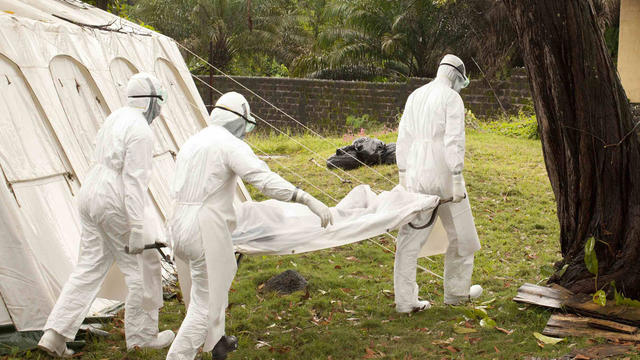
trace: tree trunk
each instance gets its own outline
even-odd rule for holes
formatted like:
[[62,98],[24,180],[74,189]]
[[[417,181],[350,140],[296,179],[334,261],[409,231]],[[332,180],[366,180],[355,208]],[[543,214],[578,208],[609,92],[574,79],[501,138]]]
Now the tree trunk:
[[[627,296],[640,299],[640,147],[626,96],[597,24],[591,0],[503,0],[515,25],[530,81],[547,170],[555,196],[560,227],[560,240],[563,259],[559,266],[569,265],[564,273],[559,272],[550,279],[576,292],[593,292],[615,280],[618,289],[622,289]],[[584,244],[591,236],[597,240],[596,251],[599,262],[597,286],[593,275],[587,271],[584,261]]]

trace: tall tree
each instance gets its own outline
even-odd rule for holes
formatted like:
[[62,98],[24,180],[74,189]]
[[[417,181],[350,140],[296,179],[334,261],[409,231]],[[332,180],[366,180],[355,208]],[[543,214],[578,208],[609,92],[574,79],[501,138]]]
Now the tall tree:
[[[563,258],[561,265],[567,265],[565,273],[559,272],[551,280],[578,292],[590,292],[606,286],[612,281],[628,296],[640,299],[640,159],[640,145],[626,96],[605,43],[596,17],[592,0],[503,0],[515,26],[532,89],[547,170],[556,199],[561,232],[560,239]],[[599,265],[597,281],[585,266],[584,252],[585,242],[590,238],[596,238],[596,252]]]

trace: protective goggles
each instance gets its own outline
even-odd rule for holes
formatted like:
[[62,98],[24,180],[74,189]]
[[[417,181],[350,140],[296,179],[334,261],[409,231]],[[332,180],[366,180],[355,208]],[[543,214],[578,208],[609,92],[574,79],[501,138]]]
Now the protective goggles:
[[142,95],[131,95],[127,97],[132,98],[157,98],[158,100],[158,104],[162,105],[162,104],[166,103],[166,101],[168,97],[167,91],[164,89],[159,89],[158,94]]
[[[249,118],[245,115],[233,110],[223,106],[217,105],[213,107],[216,108],[224,110],[232,113],[242,118],[246,121],[248,122],[247,127],[247,129],[251,128],[251,130],[257,125],[255,121],[255,120]],[[249,132],[250,130],[246,131]]]

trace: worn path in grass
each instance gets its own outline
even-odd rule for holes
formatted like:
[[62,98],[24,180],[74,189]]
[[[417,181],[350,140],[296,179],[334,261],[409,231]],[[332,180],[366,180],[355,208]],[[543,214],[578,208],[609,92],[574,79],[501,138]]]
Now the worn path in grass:
[[[430,310],[412,315],[396,314],[393,307],[393,256],[369,241],[340,248],[294,256],[248,257],[241,264],[230,295],[231,307],[227,316],[227,332],[240,338],[240,349],[229,359],[359,359],[363,358],[412,359],[522,359],[528,354],[547,358],[570,353],[573,349],[588,346],[584,339],[569,339],[556,345],[539,346],[532,333],[542,331],[551,312],[511,302],[518,286],[525,282],[543,283],[552,271],[552,264],[559,259],[558,228],[554,200],[544,166],[539,142],[486,133],[470,132],[467,137],[465,177],[478,230],[483,247],[477,254],[473,281],[485,287],[485,292],[475,305],[452,307],[443,305],[443,281],[421,272],[418,276],[420,295],[435,304]],[[336,137],[328,143],[314,137],[296,137],[322,156],[312,155],[286,137],[251,138],[247,141],[266,152],[285,156],[267,161],[272,168],[297,185],[330,205],[335,202],[283,168],[278,162],[297,172],[339,200],[358,182],[346,184],[313,163],[312,158],[321,163],[339,147],[348,143]],[[121,323],[117,322],[109,339],[91,340],[82,359],[163,359],[166,351],[125,352]],[[309,292],[282,296],[256,292],[261,283],[287,269],[296,269],[309,280]],[[161,327],[177,330],[184,315],[184,307],[175,301],[167,303],[162,314]],[[376,189],[390,189],[393,185],[365,167],[349,173]],[[479,319],[473,319],[474,306],[483,308],[503,331],[481,325]],[[435,272],[443,273],[442,255],[431,260],[421,259],[420,264]],[[396,166],[378,166],[376,170],[397,182]],[[395,141],[396,134],[391,133],[378,136],[385,142]],[[377,240],[393,250],[393,241],[381,236]],[[20,355],[31,359],[45,357],[38,353]],[[249,189],[256,200],[265,199],[254,189]],[[335,171],[340,177],[349,178]]]

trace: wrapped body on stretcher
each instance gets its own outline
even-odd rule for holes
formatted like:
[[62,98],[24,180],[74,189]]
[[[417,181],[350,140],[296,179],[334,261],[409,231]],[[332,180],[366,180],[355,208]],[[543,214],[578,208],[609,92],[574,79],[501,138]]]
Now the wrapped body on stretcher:
[[[440,197],[408,192],[400,186],[376,195],[368,185],[360,185],[351,190],[332,210],[335,224],[324,229],[319,225],[318,218],[303,205],[272,200],[257,202],[252,201],[236,204],[237,226],[232,235],[234,251],[243,255],[279,255],[296,254],[337,247],[366,240],[380,235],[414,221],[422,225],[423,219],[430,219],[440,203]],[[421,252],[421,257],[445,253],[447,246],[447,237],[441,224],[437,220],[429,240]],[[188,264],[176,257],[176,266],[185,303],[189,303],[191,284]]]
[[399,187],[378,194],[374,193],[368,185],[359,185],[347,194],[332,210],[335,225],[324,228],[320,227],[317,217],[303,205],[272,200],[261,202],[245,202],[236,207],[237,226],[232,235],[235,251],[247,255],[280,255],[301,253],[342,246],[381,235],[389,231],[412,221],[418,217],[430,217],[431,212],[439,205],[440,197],[408,192]]

